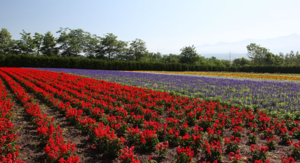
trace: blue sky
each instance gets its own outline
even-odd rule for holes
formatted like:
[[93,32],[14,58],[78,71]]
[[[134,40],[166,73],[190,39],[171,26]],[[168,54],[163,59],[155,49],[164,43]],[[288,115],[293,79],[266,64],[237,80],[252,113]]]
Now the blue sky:
[[107,33],[112,33],[118,36],[119,40],[130,41],[139,38],[146,42],[148,50],[154,52],[159,51],[164,54],[169,53],[180,53],[180,49],[185,46],[195,45],[212,44],[220,42],[233,42],[248,39],[265,39],[288,35],[295,33],[300,35],[300,12],[299,8],[300,4],[300,0],[204,0],[115,0],[27,0],[0,0],[0,28],[7,28],[12,35],[14,39],[20,39],[20,33],[23,29],[27,32],[32,32],[45,33],[48,31],[55,33],[61,27],[68,27],[72,29],[80,28],[88,32],[102,36]]

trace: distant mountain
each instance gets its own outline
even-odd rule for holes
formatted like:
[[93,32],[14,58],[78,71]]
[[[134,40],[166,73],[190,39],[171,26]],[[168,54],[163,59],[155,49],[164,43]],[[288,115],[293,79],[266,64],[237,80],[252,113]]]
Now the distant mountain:
[[255,39],[248,39],[236,42],[228,43],[224,42],[220,42],[216,44],[210,45],[206,44],[204,45],[196,46],[197,50],[197,52],[206,57],[207,58],[211,58],[209,57],[214,56],[219,59],[229,59],[229,52],[231,52],[231,59],[243,57],[247,58],[246,53],[247,55],[247,51],[246,46],[250,44],[251,43],[255,43],[270,50],[273,54],[279,54],[279,52],[281,52],[285,54],[290,52],[292,49],[294,52],[299,51],[300,53],[300,35],[296,34],[290,34],[292,35],[277,37],[278,38],[262,39],[263,40]]

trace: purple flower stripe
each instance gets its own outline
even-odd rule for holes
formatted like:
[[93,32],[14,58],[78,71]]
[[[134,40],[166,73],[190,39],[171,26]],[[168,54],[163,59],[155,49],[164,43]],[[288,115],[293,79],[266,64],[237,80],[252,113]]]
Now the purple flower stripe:
[[71,69],[56,68],[36,68],[36,69],[68,73],[90,77],[123,84],[126,85],[138,86],[146,88],[169,92],[177,93],[183,95],[200,98],[206,100],[214,100],[229,104],[227,105],[239,106],[243,106],[262,109],[263,108],[270,111],[300,111],[300,103],[299,99],[300,95],[300,82],[274,81],[238,79],[203,76],[192,76],[184,75],[164,74],[144,73],[119,71],[97,70]]

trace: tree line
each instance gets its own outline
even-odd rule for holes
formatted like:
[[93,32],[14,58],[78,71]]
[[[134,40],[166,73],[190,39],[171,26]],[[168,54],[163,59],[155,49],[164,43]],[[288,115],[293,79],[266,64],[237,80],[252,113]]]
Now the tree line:
[[300,73],[300,66],[270,66],[258,65],[232,66],[220,66],[198,65],[175,63],[149,62],[129,61],[108,60],[71,57],[43,56],[45,55],[34,56],[32,55],[21,55],[12,54],[5,56],[0,54],[0,67],[35,67],[58,68],[66,68],[89,69],[112,70],[141,70],[164,71],[216,71],[239,72],[249,72],[272,73]]
[[234,59],[232,62],[228,60],[220,60],[215,57],[207,58],[198,54],[196,50],[195,46],[186,46],[180,49],[181,54],[162,54],[159,52],[149,52],[146,46],[146,42],[138,38],[132,41],[126,41],[120,40],[112,33],[108,33],[101,37],[96,35],[93,35],[81,29],[60,28],[57,32],[59,35],[56,39],[50,31],[44,34],[36,33],[32,34],[27,32],[24,30],[20,33],[21,37],[19,40],[13,40],[11,35],[6,28],[2,28],[0,32],[0,55],[8,56],[13,54],[18,55],[44,56],[53,57],[73,57],[80,58],[99,59],[109,61],[134,61],[144,63],[152,63],[156,62],[169,64],[174,63],[186,64],[196,66],[215,66],[219,67],[240,66],[293,66],[300,65],[300,56],[298,51],[295,53],[292,51],[286,54],[280,53],[276,55],[272,53],[266,48],[256,44],[252,43],[246,47],[248,51],[247,55],[249,59],[243,57]]

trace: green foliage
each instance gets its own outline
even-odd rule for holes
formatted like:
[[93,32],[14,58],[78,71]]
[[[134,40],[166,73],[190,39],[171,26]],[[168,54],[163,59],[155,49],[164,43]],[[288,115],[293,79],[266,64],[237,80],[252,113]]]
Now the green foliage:
[[60,30],[56,32],[61,34],[60,35],[56,42],[60,45],[59,48],[62,52],[61,51],[61,56],[65,56],[72,57],[80,55],[80,53],[82,53],[84,49],[87,44],[88,36],[90,35],[89,33],[84,31],[81,29],[73,29],[75,30],[68,28],[60,28]]
[[184,47],[183,48],[179,50],[181,51],[180,58],[180,63],[194,64],[198,59],[199,61],[199,57],[196,51],[196,49],[194,45],[190,46]]
[[298,51],[295,55],[293,51],[292,51],[284,56],[283,53],[279,53],[279,55],[275,55],[271,53],[268,49],[265,48],[255,44],[256,43],[251,43],[251,44],[247,46],[248,53],[247,55],[250,59],[250,64],[244,61],[244,64],[242,64],[242,59],[238,59],[234,60],[233,65],[239,66],[246,65],[263,65],[268,66],[272,65],[291,66],[295,66],[299,65],[300,61],[300,56]]
[[136,39],[130,43],[130,47],[129,48],[128,53],[133,55],[133,58],[135,61],[139,61],[147,52],[146,44],[143,40],[139,39]]
[[[268,49],[254,43],[247,46],[249,60],[243,58],[237,58],[232,62],[225,60],[220,60],[215,57],[206,58],[197,54],[195,46],[189,46],[181,48],[181,55],[172,54],[164,55],[159,52],[148,52],[144,41],[138,38],[130,42],[128,48],[128,42],[120,40],[114,34],[109,33],[101,37],[79,29],[61,28],[57,33],[61,34],[56,38],[49,32],[43,34],[35,33],[32,39],[31,34],[23,31],[20,40],[12,40],[10,34],[7,29],[3,28],[0,32],[0,54],[6,56],[11,55],[7,58],[2,56],[0,59],[1,66],[17,66],[44,67],[78,68],[85,69],[127,70],[143,70],[166,71],[210,71],[245,72],[270,73],[300,73],[300,56],[299,52],[291,52],[286,54],[280,53],[277,55],[272,54]],[[37,58],[25,57],[21,54],[37,56]],[[20,58],[25,59],[24,63],[19,60]],[[57,58],[57,56],[63,56],[63,58]],[[44,55],[50,57],[45,59]],[[18,57],[13,54],[15,54],[20,55]],[[10,61],[6,60],[13,59]]]
[[233,60],[233,66],[242,66],[249,65],[250,61],[249,63],[249,60],[248,60],[243,57],[241,58],[237,58]]
[[55,39],[53,35],[52,35],[50,31],[48,31],[43,38],[41,50],[42,54],[46,56],[56,56],[58,53],[58,49],[55,48],[56,44],[57,44]]
[[37,48],[37,55],[41,54],[38,52],[40,52],[44,37],[42,34],[36,33],[35,32],[33,43],[34,43],[36,48]]
[[0,53],[0,67],[5,67],[6,66],[5,63],[5,55]]
[[[113,60],[111,61],[105,60],[74,57],[62,57],[50,56],[50,57],[42,55],[38,56],[26,55],[27,54],[22,55],[10,54],[9,55],[0,57],[0,62],[1,66],[14,67],[32,67],[67,68],[90,69],[113,70],[141,70],[164,71],[227,71],[256,72],[267,72],[272,73],[276,72],[285,73],[300,73],[300,66],[241,66],[237,67],[233,66],[229,67],[207,66],[196,66],[187,64],[173,63],[163,63],[157,62],[153,63],[149,63],[130,61],[123,61]],[[287,117],[290,115],[286,115]]]
[[11,35],[6,28],[2,28],[0,32],[0,54],[7,55],[12,49],[14,43],[12,39],[11,38],[12,36]]
[[89,33],[87,36],[87,43],[84,49],[85,56],[88,58],[93,59],[91,58],[96,58],[96,57],[100,52],[100,43],[102,38],[96,35],[92,35],[92,37]]
[[124,52],[128,49],[126,49],[127,45],[127,42],[119,40],[117,40],[117,36],[111,33],[109,33],[105,35],[103,39],[102,37],[100,44],[99,53],[97,54],[97,58],[106,58],[109,60],[111,60],[116,57],[116,55]]
[[248,142],[254,144],[257,142],[257,137],[254,131],[252,134],[251,132],[248,136]]
[[24,29],[22,33],[19,33],[22,35],[21,40],[18,40],[17,42],[17,46],[19,49],[20,54],[32,54],[30,55],[34,54],[34,50],[36,47],[35,42],[34,44],[34,39],[31,38],[31,33],[24,32],[26,31]]
[[162,59],[161,57],[161,62],[166,63],[178,63],[180,58],[179,55],[176,55],[171,53],[168,55],[163,55]]

